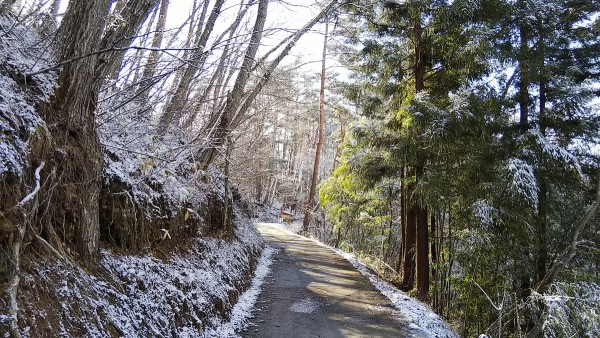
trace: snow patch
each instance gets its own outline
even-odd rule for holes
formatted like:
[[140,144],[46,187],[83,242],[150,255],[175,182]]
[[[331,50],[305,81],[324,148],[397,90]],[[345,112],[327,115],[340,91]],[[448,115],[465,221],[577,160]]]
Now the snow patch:
[[535,176],[533,167],[523,160],[516,158],[510,158],[506,166],[511,180],[511,186],[516,193],[526,199],[529,203],[537,208],[538,198],[538,190],[537,181]]
[[408,296],[403,292],[399,290],[389,283],[382,280],[368,270],[368,268],[354,255],[335,248],[328,247],[347,260],[365,276],[369,279],[374,286],[386,297],[387,297],[394,306],[401,314],[397,317],[410,320],[409,328],[418,332],[427,337],[452,338],[458,338],[458,335],[451,330],[446,323],[425,304],[415,299]]
[[317,302],[309,298],[303,300],[297,301],[290,306],[290,310],[293,312],[300,313],[305,313],[307,314],[312,313],[318,308],[320,304]]
[[271,271],[272,257],[278,250],[270,247],[266,247],[261,256],[250,288],[245,292],[242,295],[231,311],[230,321],[226,322],[219,322],[215,323],[215,327],[204,332],[202,337],[240,337],[237,333],[244,329],[248,323],[248,319],[252,318],[252,311],[259,295],[262,290],[262,285],[265,278]]
[[[245,322],[248,311],[258,292],[256,284],[267,274],[269,258],[272,254],[272,249],[265,249],[260,260],[256,278],[249,292],[242,295],[236,308],[230,308],[241,284],[245,281],[252,258],[260,249],[263,244],[262,239],[250,222],[239,222],[234,239],[226,240],[211,238],[196,239],[187,249],[172,253],[166,258],[159,258],[151,255],[139,256],[119,255],[102,250],[100,262],[103,272],[95,277],[74,266],[66,266],[60,261],[39,266],[23,277],[36,289],[41,285],[56,285],[56,313],[48,314],[36,309],[23,314],[38,333],[45,329],[67,337],[79,332],[77,336],[98,337],[112,337],[115,331],[122,337],[191,337],[214,336],[206,333],[215,332],[213,327],[224,314],[231,314],[233,324],[229,324],[234,331]],[[33,299],[21,299],[22,304],[33,303]],[[21,328],[21,333],[26,336],[26,328]],[[30,297],[35,297],[40,290],[36,290]],[[47,316],[52,316],[55,321],[48,321]]]

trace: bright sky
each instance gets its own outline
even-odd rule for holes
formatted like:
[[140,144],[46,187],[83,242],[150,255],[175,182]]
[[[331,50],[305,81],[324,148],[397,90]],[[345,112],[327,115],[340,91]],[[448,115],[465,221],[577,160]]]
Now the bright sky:
[[[291,30],[299,29],[312,19],[319,12],[320,8],[314,0],[271,0],[269,4],[269,11],[267,17],[266,31],[263,40],[265,50],[279,42],[291,33]],[[313,73],[320,73],[320,65],[323,41],[324,24],[316,24],[312,30],[304,35],[282,64],[289,64],[298,59],[305,65],[300,69]],[[177,29],[187,20],[191,13],[194,0],[171,0],[169,7],[167,29]],[[225,0],[221,17],[214,30],[218,31],[220,22],[222,28],[229,24],[227,18],[235,15],[241,0]],[[37,1],[34,0],[22,0],[22,5],[28,9]],[[60,12],[64,13],[68,4],[68,0],[61,0]],[[249,25],[253,24],[255,15],[248,15]],[[337,65],[331,58],[328,62],[328,68]],[[181,30],[180,36],[186,35],[188,30]],[[48,0],[45,7],[49,7],[52,0]],[[212,0],[208,9],[212,8]],[[197,0],[201,5],[203,0]]]
[[[317,15],[319,10],[319,6],[314,4],[314,1],[300,0],[288,0],[286,1],[277,0],[269,2],[269,9],[266,26],[268,35],[263,38],[263,43],[269,46],[277,43],[290,34],[289,30],[294,29],[299,29]],[[284,63],[291,63],[298,57],[304,62],[309,62],[305,69],[316,72],[320,72],[320,62],[322,51],[324,25],[319,24],[314,26],[311,32],[305,34],[300,40],[297,45],[289,54]],[[192,10],[193,0],[172,0],[169,7],[168,24],[168,28],[177,28],[188,18]],[[239,0],[226,0],[222,16],[234,15],[239,4]],[[279,28],[278,33],[273,34],[274,28]],[[253,24],[254,16],[249,16],[252,22]],[[224,19],[222,23],[226,24]]]

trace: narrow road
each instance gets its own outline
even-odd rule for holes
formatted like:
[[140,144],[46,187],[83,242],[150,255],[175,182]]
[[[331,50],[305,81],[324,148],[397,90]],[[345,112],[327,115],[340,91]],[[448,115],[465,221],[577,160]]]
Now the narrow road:
[[257,224],[257,227],[270,246],[279,249],[279,253],[274,255],[271,275],[266,280],[256,306],[255,316],[247,330],[242,333],[242,337],[280,338],[322,337],[326,338],[349,337],[413,337],[407,324],[403,324],[387,299],[383,296],[348,262],[329,249],[303,237],[295,235],[265,224]]

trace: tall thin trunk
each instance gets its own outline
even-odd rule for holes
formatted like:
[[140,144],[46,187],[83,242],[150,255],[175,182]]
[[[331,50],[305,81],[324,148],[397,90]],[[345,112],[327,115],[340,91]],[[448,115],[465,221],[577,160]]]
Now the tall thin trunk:
[[404,242],[402,278],[401,286],[403,290],[408,291],[413,289],[415,280],[415,258],[417,223],[417,209],[411,202],[407,212],[405,238]]
[[205,49],[216,22],[221,13],[221,9],[225,0],[216,0],[208,19],[204,27],[198,27],[198,32],[202,32],[197,37],[194,48],[196,49],[191,56],[191,59],[186,66],[181,79],[176,88],[174,93],[166,107],[165,111],[161,117],[160,124],[162,130],[166,130],[175,119],[182,111],[189,95],[190,85],[196,74],[204,67],[204,63],[208,55]]
[[[235,36],[241,23],[247,12],[249,5],[244,8],[240,7],[240,10],[235,21],[229,28],[229,34],[227,42],[219,59],[219,62],[208,84],[198,99],[194,107],[184,122],[182,127],[191,127],[196,119],[199,113],[206,102],[211,92],[213,92],[213,101],[217,107],[218,105],[217,95],[221,89],[226,87],[225,75],[228,64],[233,64],[231,51],[232,47],[238,44],[237,40]],[[212,114],[211,117],[204,127],[205,130],[210,130],[218,121],[218,114]],[[218,109],[213,109],[214,111],[218,111]],[[187,84],[179,84],[181,86]]]
[[[547,181],[544,177],[539,177],[538,180],[539,184],[538,205],[538,218],[536,223],[537,241],[536,281],[537,282],[541,281],[545,276],[547,272],[548,260],[548,233],[547,215],[548,207],[548,203],[549,185]],[[546,125],[545,120],[546,116],[546,82],[542,75],[539,86],[540,96],[539,105],[539,121],[540,131],[545,137],[546,133]]]
[[[416,277],[418,294],[423,299],[427,297],[429,290],[429,246],[427,210],[425,206],[413,199],[412,203],[415,204],[417,222],[416,237]],[[413,27],[414,61],[415,91],[417,94],[425,89],[424,81],[426,68],[425,59],[425,55],[422,38],[423,30],[420,15],[416,19]],[[424,159],[419,158],[415,173],[417,183],[424,174]]]
[[416,243],[416,281],[418,293],[422,300],[427,297],[429,290],[429,275],[430,271],[429,266],[429,234],[428,221],[427,208],[423,206],[417,206],[417,220]]
[[335,170],[340,162],[341,152],[342,152],[342,148],[345,138],[345,122],[341,112],[340,112],[339,116],[340,130],[340,142],[336,148],[332,163],[332,168],[331,172],[335,171]]
[[[211,129],[206,138],[212,142],[200,150],[198,156],[201,160],[202,166],[207,167],[214,159],[216,155],[216,150],[223,145],[227,133],[232,129],[236,128],[243,120],[252,103],[263,87],[267,84],[276,68],[304,34],[318,22],[327,15],[332,8],[337,4],[337,1],[333,0],[316,16],[304,26],[283,41],[285,46],[269,65],[252,89],[244,93],[245,85],[253,67],[254,60],[253,58],[246,68],[245,63],[248,59],[246,54],[240,71],[232,92],[227,96],[227,100],[223,109],[215,110],[219,118],[219,125]],[[254,45],[253,40],[257,34],[260,41],[260,31],[256,31],[256,26],[253,30],[250,46]],[[229,127],[226,129],[222,128],[225,124]],[[257,56],[255,49],[253,57]],[[259,14],[261,7],[259,3]]]
[[400,271],[404,263],[403,259],[404,255],[404,249],[406,246],[406,218],[407,220],[406,214],[407,210],[406,209],[406,189],[404,180],[405,176],[405,168],[401,168],[400,195],[400,224],[401,228],[400,232],[402,237],[401,238],[396,271]]
[[250,76],[250,71],[254,62],[261,40],[264,27],[266,20],[268,4],[268,0],[261,0],[259,3],[255,24],[252,31],[253,32],[233,88],[229,94],[215,130],[214,135],[208,135],[213,140],[213,144],[201,150],[200,158],[203,166],[205,168],[214,160],[216,149],[222,145],[230,132],[231,120],[238,110],[240,106],[244,92],[245,87]]
[[151,46],[154,50],[151,50],[145,67],[143,73],[142,78],[144,82],[142,85],[142,89],[146,98],[152,85],[153,78],[156,70],[159,59],[159,53],[158,49],[161,47],[164,33],[170,0],[161,0],[160,5],[159,13]]
[[323,133],[325,102],[325,91],[326,69],[327,44],[328,38],[328,22],[326,22],[323,46],[322,59],[321,79],[320,86],[319,116],[318,135],[318,139],[316,147],[313,171],[309,193],[305,208],[305,213],[303,221],[303,231],[307,232],[311,218],[313,203],[316,193],[316,187],[318,179],[319,167],[322,148],[324,136]]
[[519,107],[520,111],[519,122],[522,131],[525,132],[529,128],[528,124],[529,116],[529,93],[528,89],[529,85],[529,71],[527,66],[528,50],[528,33],[526,28],[522,26],[519,27],[520,40],[519,61],[519,65],[518,65],[520,77],[519,86]]
[[431,234],[433,237],[431,243],[431,249],[432,265],[433,265],[431,270],[434,277],[437,275],[436,266],[438,264],[437,249],[437,223],[435,215],[431,215],[431,219],[430,223],[431,229]]

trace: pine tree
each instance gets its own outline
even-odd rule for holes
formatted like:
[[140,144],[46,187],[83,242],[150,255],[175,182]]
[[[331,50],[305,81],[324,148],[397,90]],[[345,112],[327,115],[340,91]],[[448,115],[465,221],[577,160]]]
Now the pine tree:
[[[358,59],[347,59],[347,64],[358,63],[355,85],[350,86],[348,96],[361,108],[364,115],[382,122],[376,126],[369,126],[357,131],[356,136],[364,147],[381,150],[382,162],[394,169],[376,171],[382,175],[371,175],[373,180],[379,180],[383,177],[394,177],[398,180],[401,172],[406,173],[403,190],[407,204],[401,216],[406,225],[403,241],[403,288],[412,289],[415,280],[420,297],[426,298],[429,290],[429,231],[428,202],[422,187],[426,184],[429,167],[436,162],[436,150],[431,148],[431,139],[425,133],[427,125],[437,112],[433,109],[426,115],[419,105],[444,107],[449,101],[450,93],[459,89],[466,80],[484,69],[471,51],[462,51],[460,42],[466,43],[470,35],[463,32],[466,22],[455,15],[454,7],[444,1],[409,1],[401,3],[389,1],[382,3],[365,3],[353,8],[360,8],[353,23],[355,35],[349,37],[350,42],[362,45]],[[462,64],[456,61],[460,56]]]
[[[427,292],[418,268],[425,266],[421,258],[429,251],[419,236],[419,229],[427,229],[427,216],[432,215],[431,232],[435,234],[436,306],[460,321],[463,336],[482,333],[476,328],[513,320],[513,329],[534,330],[540,319],[531,317],[525,322],[513,312],[499,312],[486,296],[500,290],[511,298],[515,306],[530,299],[531,290],[543,289],[558,276],[550,257],[563,257],[576,244],[562,240],[577,234],[571,223],[587,210],[595,189],[587,181],[598,174],[598,161],[590,152],[590,145],[597,143],[599,124],[591,102],[597,92],[592,83],[598,79],[598,1],[476,1],[451,1],[362,2],[348,8],[354,13],[348,27],[347,49],[354,53],[345,61],[353,70],[353,80],[346,93],[364,118],[353,130],[351,141],[347,143],[342,163],[332,180],[360,177],[366,189],[377,190],[377,184],[387,177],[401,182],[401,265],[404,271],[404,287],[412,288],[415,276],[420,297]],[[354,211],[340,207],[349,196],[369,196],[349,189],[337,196],[327,183],[324,192],[329,194],[328,214],[351,216]],[[448,297],[436,293],[456,291],[457,300],[451,303]],[[495,326],[495,334],[505,334]]]

